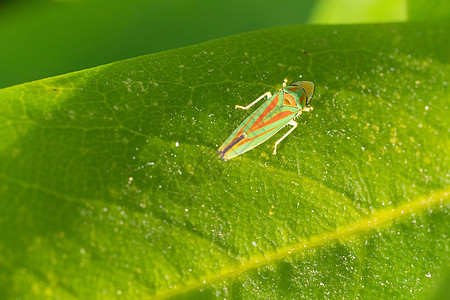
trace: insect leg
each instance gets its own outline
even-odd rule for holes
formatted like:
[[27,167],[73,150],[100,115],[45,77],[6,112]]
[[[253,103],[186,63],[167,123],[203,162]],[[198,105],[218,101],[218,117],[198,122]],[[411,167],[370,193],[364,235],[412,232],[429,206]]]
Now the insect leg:
[[265,97],[267,97],[267,99],[270,99],[272,96],[273,95],[269,92],[267,92],[261,96],[254,101],[248,105],[244,107],[245,106],[236,105],[235,108],[248,109],[259,101]]
[[298,123],[293,120],[292,120],[286,124],[294,126],[284,135],[278,140],[276,142],[274,148],[273,154],[275,155],[276,153],[276,149],[278,144],[285,138],[297,127]]

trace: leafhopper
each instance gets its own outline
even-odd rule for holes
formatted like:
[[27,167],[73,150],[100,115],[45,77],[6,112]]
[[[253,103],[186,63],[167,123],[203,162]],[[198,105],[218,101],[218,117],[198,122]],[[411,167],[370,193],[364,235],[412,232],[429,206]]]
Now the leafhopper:
[[265,141],[278,132],[286,125],[290,125],[293,127],[278,140],[275,142],[273,154],[276,154],[277,145],[291,133],[296,128],[298,124],[295,120],[302,112],[312,110],[313,108],[310,103],[314,93],[314,83],[310,81],[299,81],[293,82],[286,86],[287,79],[285,79],[282,88],[273,95],[269,92],[267,92],[246,106],[235,105],[235,108],[248,109],[266,97],[265,102],[242,122],[216,152],[220,153],[220,157],[225,161],[252,149]]

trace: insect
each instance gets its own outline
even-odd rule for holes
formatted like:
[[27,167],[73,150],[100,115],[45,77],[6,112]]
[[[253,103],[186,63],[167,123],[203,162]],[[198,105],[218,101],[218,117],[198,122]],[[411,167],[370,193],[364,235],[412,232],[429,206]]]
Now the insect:
[[235,108],[248,109],[261,100],[267,98],[265,102],[242,122],[216,152],[220,153],[220,157],[225,161],[252,149],[265,141],[282,129],[285,125],[290,125],[293,127],[278,140],[275,143],[273,154],[276,154],[277,145],[284,139],[297,127],[298,123],[293,120],[303,112],[313,110],[310,104],[314,91],[314,83],[310,81],[299,81],[293,82],[286,86],[287,79],[285,79],[282,87],[274,96],[269,92],[267,92],[246,106],[235,105]]

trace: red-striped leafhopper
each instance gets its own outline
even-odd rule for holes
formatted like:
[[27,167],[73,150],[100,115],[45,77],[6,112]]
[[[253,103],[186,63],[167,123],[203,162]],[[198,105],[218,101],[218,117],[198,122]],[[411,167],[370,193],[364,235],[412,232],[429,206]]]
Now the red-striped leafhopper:
[[279,139],[275,143],[273,154],[276,154],[277,145],[293,131],[297,127],[298,123],[293,120],[304,111],[308,111],[314,109],[310,105],[314,92],[314,83],[310,81],[299,81],[293,82],[286,86],[287,80],[285,79],[282,88],[273,95],[269,92],[267,92],[245,107],[236,104],[235,108],[248,109],[258,102],[262,99],[267,98],[265,102],[242,122],[222,145],[217,152],[224,161],[232,158],[252,149],[265,141],[282,129],[284,126],[289,125],[293,126],[290,130]]

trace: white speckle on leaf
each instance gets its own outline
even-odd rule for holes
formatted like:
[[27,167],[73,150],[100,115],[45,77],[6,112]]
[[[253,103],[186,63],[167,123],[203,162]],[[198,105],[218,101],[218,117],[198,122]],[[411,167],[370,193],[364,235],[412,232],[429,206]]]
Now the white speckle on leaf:
[[131,85],[132,80],[133,79],[129,78],[125,81],[122,81],[122,83],[124,83],[128,91],[128,92],[132,92]]

